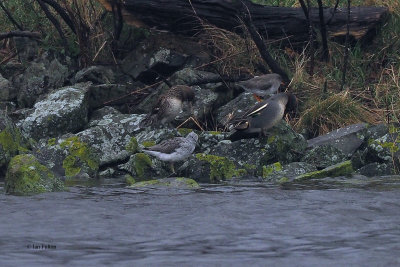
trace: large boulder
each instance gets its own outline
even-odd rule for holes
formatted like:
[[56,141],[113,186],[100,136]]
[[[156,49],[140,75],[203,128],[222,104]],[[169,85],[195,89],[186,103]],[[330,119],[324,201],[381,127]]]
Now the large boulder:
[[4,111],[0,110],[0,177],[2,177],[8,164],[12,157],[22,152],[28,151],[29,145],[25,139],[21,134],[19,130],[14,124]]
[[18,195],[27,195],[65,190],[63,181],[54,175],[47,167],[43,165],[31,154],[16,155],[10,162],[5,179],[5,187],[6,193]]
[[91,146],[76,135],[71,134],[67,134],[58,138],[42,139],[38,142],[33,150],[33,153],[40,162],[53,172],[56,176],[67,180],[68,182],[73,181],[85,181],[97,177],[99,166],[99,157]]
[[325,144],[327,145],[322,145],[313,147],[313,148],[306,152],[305,156],[302,159],[302,161],[315,165],[318,169],[323,169],[330,166],[344,161],[348,158],[340,149],[336,147],[331,144]]
[[322,145],[331,145],[337,148],[343,152],[347,156],[351,156],[361,145],[364,141],[364,137],[362,134],[367,127],[367,124],[363,123],[359,123],[357,124],[349,125],[349,126],[335,130],[324,135],[319,136],[315,138],[308,140],[308,147],[311,148]]
[[69,74],[68,67],[62,64],[56,59],[51,60],[44,56],[39,62],[31,62],[30,64],[22,74],[17,75],[12,78],[13,86],[19,91],[17,98],[19,107],[23,108],[27,107],[29,108],[33,106],[39,96],[46,94],[52,90],[63,86]]
[[52,137],[58,136],[67,133],[73,133],[83,129],[88,120],[88,88],[90,87],[90,83],[84,83],[62,88],[50,94],[43,100],[36,103],[34,107],[34,111],[23,120],[19,122],[19,126],[20,126],[24,135],[31,138],[36,139]]

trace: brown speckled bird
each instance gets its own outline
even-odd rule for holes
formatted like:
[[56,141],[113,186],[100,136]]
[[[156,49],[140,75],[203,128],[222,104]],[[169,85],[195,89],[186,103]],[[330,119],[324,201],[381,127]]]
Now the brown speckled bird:
[[184,85],[175,85],[166,92],[159,97],[157,102],[153,107],[151,112],[141,121],[140,126],[145,127],[152,125],[162,124],[166,124],[170,122],[181,112],[184,102],[193,102],[195,95],[194,91],[191,87]]

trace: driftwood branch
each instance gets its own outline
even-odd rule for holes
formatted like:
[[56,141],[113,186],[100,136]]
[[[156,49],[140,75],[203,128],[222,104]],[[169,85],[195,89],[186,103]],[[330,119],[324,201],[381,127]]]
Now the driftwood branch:
[[320,25],[320,30],[323,47],[322,60],[326,62],[330,61],[329,60],[329,52],[327,38],[327,34],[325,21],[324,16],[324,11],[322,3],[322,0],[317,0],[318,4],[319,13]]
[[68,14],[65,9],[56,2],[52,0],[41,0],[53,8],[61,17],[64,21],[75,34],[76,32],[76,30],[73,22]]
[[[245,3],[249,10],[254,26],[261,35],[270,39],[278,39],[289,36],[292,44],[298,41],[307,42],[309,38],[309,24],[302,8],[273,7],[254,4],[248,0],[236,1],[218,0],[126,0],[121,4],[123,17],[127,23],[138,25],[145,25],[163,30],[167,30],[175,33],[191,35],[198,32],[201,27],[199,20],[209,23],[221,28],[240,33],[240,21],[236,18],[240,17],[241,2]],[[357,40],[361,39],[370,33],[373,33],[388,12],[386,7],[352,7],[350,21],[350,35]],[[337,9],[334,17],[329,16],[333,13],[334,8],[323,8],[325,24],[330,17],[331,21],[326,30],[329,37],[344,37],[346,33],[346,27],[347,15],[345,10]],[[318,26],[320,21],[318,8],[311,8],[309,13],[313,25]],[[111,13],[113,0],[99,0]]]
[[41,0],[37,0],[38,3],[48,19],[49,19],[54,26],[58,32],[63,42],[65,48],[67,48],[67,44],[68,44],[67,40],[63,32],[60,24],[58,20],[54,17],[45,3]]
[[39,32],[21,31],[9,31],[11,32],[1,33],[0,34],[0,40],[13,37],[25,37],[39,39],[41,38],[41,34]]
[[278,73],[283,79],[286,85],[290,84],[290,79],[289,79],[287,74],[286,73],[273,58],[269,53],[262,37],[257,31],[257,30],[253,24],[250,15],[246,6],[242,7],[242,18],[248,30],[262,57],[274,73]]

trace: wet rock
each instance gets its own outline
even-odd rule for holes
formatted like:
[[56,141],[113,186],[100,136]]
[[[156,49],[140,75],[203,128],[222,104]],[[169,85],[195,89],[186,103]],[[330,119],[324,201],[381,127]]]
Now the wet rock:
[[[117,99],[123,96],[123,100],[122,102],[126,101],[127,97],[126,95],[139,88],[143,88],[145,86],[139,82],[135,82],[128,85],[124,84],[119,84],[115,83],[111,84],[99,84],[90,86],[89,101],[89,110],[93,110],[103,106],[106,102]],[[114,105],[118,104],[118,100],[111,103]]]
[[33,150],[33,153],[39,161],[52,171],[57,177],[61,177],[68,181],[72,181],[76,180],[81,181],[86,181],[97,177],[100,159],[91,146],[76,135],[68,134],[58,138],[42,139],[38,142]]
[[6,113],[10,115],[11,113],[15,112],[17,108],[15,102],[7,101],[0,101],[0,110],[2,110],[6,112]]
[[217,83],[221,82],[221,78],[220,75],[210,72],[209,72],[198,70],[191,68],[185,68],[176,72],[171,76],[169,80],[171,84],[176,85],[183,84],[191,86],[192,85],[197,85],[213,83]]
[[18,57],[19,59],[22,63],[26,63],[30,62],[36,58],[38,57],[39,51],[38,42],[34,39],[26,37],[15,37],[13,38],[18,53]]
[[289,180],[293,180],[293,178],[307,173],[313,172],[317,170],[315,166],[305,162],[294,162],[287,164],[283,166],[278,162],[262,167],[262,178],[268,181],[273,181],[284,182]]
[[34,111],[26,118],[18,123],[22,130],[22,131],[25,136],[35,139],[58,136],[69,132],[73,133],[83,129],[87,122],[88,112],[88,107],[87,94],[90,83],[86,83],[84,84],[78,84],[62,88],[50,94],[43,100],[36,103],[34,107]]
[[119,165],[118,168],[119,171],[123,171],[128,173],[136,180],[145,180],[157,177],[165,177],[172,173],[172,171],[168,169],[168,165],[166,163],[159,161],[159,160],[144,153],[137,153],[132,155],[127,163]]
[[217,109],[216,114],[217,114],[216,118],[218,122],[222,125],[226,125],[227,122],[232,118],[236,116],[240,116],[242,114],[251,107],[257,103],[256,99],[254,98],[252,93],[250,93],[244,92],[246,93],[242,93],[238,96],[226,104]]
[[310,179],[314,179],[328,177],[348,176],[352,174],[354,170],[353,169],[352,164],[350,160],[344,162],[342,162],[326,168],[322,170],[308,173],[297,176],[294,180],[297,181],[305,180]]
[[17,95],[17,92],[10,81],[5,78],[0,74],[0,101],[6,101],[15,100]]
[[381,137],[374,140],[370,139],[368,142],[368,145],[363,154],[360,160],[365,164],[376,162],[379,163],[384,163],[392,166],[397,174],[400,169],[400,142],[399,135],[400,129],[394,126],[390,126],[389,133]]
[[102,66],[91,66],[77,72],[73,78],[72,77],[71,84],[73,84],[82,82],[86,82],[90,81],[94,84],[110,84],[115,83],[115,76],[113,70],[109,68]]
[[151,187],[163,187],[179,189],[195,189],[200,188],[199,184],[195,181],[193,179],[182,177],[172,177],[168,178],[165,178],[161,179],[144,181],[140,182],[136,182],[130,186],[134,188]]
[[393,168],[393,164],[386,163],[382,163],[372,162],[374,163],[370,163],[360,168],[357,172],[368,177],[381,176],[391,175],[395,174],[395,172]]
[[155,81],[160,75],[164,77],[168,77],[174,72],[183,67],[186,61],[187,56],[173,51],[169,49],[164,48],[160,48],[155,52],[152,47],[146,45],[142,45],[133,51],[123,60],[121,65],[123,72],[129,75],[134,79],[146,83],[151,83]]
[[76,134],[80,139],[86,143],[93,149],[93,153],[98,156],[100,166],[116,163],[128,159],[130,155],[137,151],[128,151],[128,147],[133,137],[136,141],[135,135],[141,130],[138,125],[143,116],[144,115],[130,114],[113,114],[111,113],[98,120],[92,120],[89,124],[91,127]]
[[45,58],[38,62],[31,62],[24,72],[12,78],[12,84],[19,91],[17,98],[19,107],[25,108],[29,108],[33,106],[39,96],[46,94],[52,90],[63,86],[69,74],[68,67],[62,64],[56,59],[50,60]]
[[218,182],[224,180],[228,180],[234,177],[241,177],[247,175],[247,171],[243,168],[239,168],[235,162],[226,157],[210,154],[201,153],[197,153],[187,161],[179,168],[177,169],[177,173],[193,179],[200,182],[204,182],[213,183]]
[[157,144],[164,140],[179,136],[181,136],[177,130],[173,128],[160,128],[162,129],[148,127],[148,128],[143,129],[142,131],[135,135],[136,138],[138,143],[142,146],[146,147],[151,146],[155,144]]
[[355,124],[342,128],[333,131],[325,135],[319,136],[315,138],[308,140],[308,147],[312,148],[320,145],[329,144],[339,149],[346,155],[351,156],[360,146],[364,140],[364,136],[357,135],[364,130],[368,125],[364,123],[358,123],[360,124]]
[[31,154],[16,155],[11,161],[8,168],[5,180],[5,187],[6,193],[18,195],[28,195],[48,192],[61,191],[65,190],[63,182],[50,171],[47,167],[43,165]]
[[302,161],[307,162],[314,165],[319,169],[322,169],[341,162],[346,161],[347,157],[343,152],[334,146],[330,144],[326,144],[328,145],[323,145],[317,146],[308,151],[307,151],[306,155],[302,158]]
[[27,141],[23,137],[18,129],[4,111],[0,110],[0,178],[4,174],[8,164],[12,157],[20,153],[24,153],[28,151],[29,145]]

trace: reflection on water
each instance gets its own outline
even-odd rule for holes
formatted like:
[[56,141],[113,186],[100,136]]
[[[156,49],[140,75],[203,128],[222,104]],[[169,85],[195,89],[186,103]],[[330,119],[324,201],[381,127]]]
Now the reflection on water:
[[122,184],[108,184],[101,187],[72,187],[69,192],[53,193],[24,197],[0,194],[0,266],[28,265],[34,263],[52,265],[64,264],[81,266],[94,265],[177,265],[241,265],[245,264],[268,265],[310,266],[333,265],[383,266],[400,264],[399,250],[400,246],[400,181],[397,176],[373,179],[328,179],[299,184],[271,185],[251,181],[233,182],[227,185],[208,185],[196,190],[142,188],[138,189],[124,188]]

